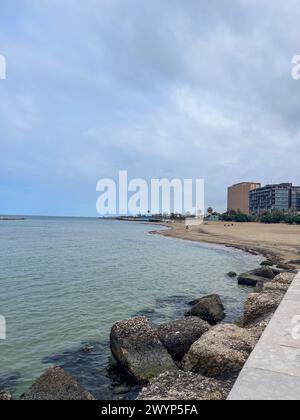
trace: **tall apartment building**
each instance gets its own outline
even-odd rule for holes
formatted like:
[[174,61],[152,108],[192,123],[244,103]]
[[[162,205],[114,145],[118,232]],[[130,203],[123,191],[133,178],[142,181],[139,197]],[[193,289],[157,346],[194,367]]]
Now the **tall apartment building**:
[[228,210],[233,210],[237,211],[239,210],[245,214],[249,214],[249,192],[256,189],[261,187],[261,183],[249,182],[241,182],[243,183],[236,184],[228,188]]
[[251,214],[259,214],[265,211],[279,210],[286,211],[290,209],[300,212],[300,187],[295,186],[291,183],[285,183],[281,184],[268,185],[249,192],[249,208]]

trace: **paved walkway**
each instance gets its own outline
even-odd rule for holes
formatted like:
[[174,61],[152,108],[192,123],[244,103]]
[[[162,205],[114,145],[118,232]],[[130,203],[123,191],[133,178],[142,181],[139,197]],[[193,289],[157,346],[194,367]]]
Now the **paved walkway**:
[[300,400],[300,271],[292,284],[281,304],[254,350],[239,377],[229,397],[229,400]]

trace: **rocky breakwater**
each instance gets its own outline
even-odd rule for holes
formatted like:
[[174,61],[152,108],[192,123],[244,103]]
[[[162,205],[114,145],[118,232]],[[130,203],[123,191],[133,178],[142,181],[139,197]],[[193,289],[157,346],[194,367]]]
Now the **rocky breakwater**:
[[255,327],[265,323],[270,319],[280,304],[286,292],[295,278],[295,273],[286,272],[278,275],[271,281],[265,284],[260,292],[250,294],[246,300],[244,312],[243,325],[246,328],[255,328]]
[[146,385],[138,399],[211,400],[221,400],[226,398],[234,383],[237,375],[245,363],[256,343],[255,335],[248,330],[229,324],[216,324],[224,319],[225,315],[222,301],[218,295],[209,295],[191,302],[192,309],[187,315],[185,319],[158,326],[151,326],[145,317],[132,318],[114,325],[111,332],[111,350],[121,368],[138,382]]
[[[281,272],[277,275],[272,271],[258,290],[254,293],[250,293],[245,303],[243,320],[238,326],[234,324],[220,324],[225,315],[221,298],[216,295],[207,296],[190,303],[192,308],[184,319],[157,326],[152,326],[145,317],[136,317],[116,323],[112,328],[110,338],[111,350],[121,369],[138,383],[145,386],[139,396],[139,400],[222,400],[226,399],[237,377],[287,291],[295,276],[294,272]],[[93,396],[85,390],[61,368],[56,367],[47,370],[20,399],[25,400],[94,400]],[[7,393],[1,393],[0,399],[8,400],[12,397]],[[262,266],[266,275],[268,266]]]
[[[120,367],[138,382],[146,385],[138,399],[157,399],[190,400],[194,399],[203,400],[221,400],[226,398],[234,383],[233,379],[220,380],[212,378],[190,371],[183,371],[183,360],[190,350],[191,346],[211,331],[211,325],[200,317],[189,316],[184,319],[157,326],[151,326],[145,317],[137,317],[114,324],[111,333],[111,350]],[[211,300],[213,309],[215,301],[220,303],[220,298]]]
[[183,359],[177,372],[166,372],[151,380],[148,386],[144,388],[139,397],[142,400],[166,399],[175,400],[223,400],[227,398],[228,392],[234,384],[236,379],[279,305],[295,276],[294,272],[283,272],[268,279],[262,286],[260,291],[249,295],[245,304],[243,320],[241,327],[234,324],[220,324],[212,327],[193,343]]
[[279,264],[275,267],[270,260],[266,260],[261,263],[262,267],[240,274],[238,277],[238,284],[253,287],[258,287],[262,288],[264,284],[272,280],[278,275],[285,272],[289,272],[295,274],[297,271],[292,266],[283,263]]

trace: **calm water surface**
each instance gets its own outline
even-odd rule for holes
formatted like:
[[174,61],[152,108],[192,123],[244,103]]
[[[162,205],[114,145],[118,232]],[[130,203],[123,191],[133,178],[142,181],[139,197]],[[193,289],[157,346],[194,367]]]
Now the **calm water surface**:
[[[227,320],[232,321],[241,315],[244,301],[250,289],[238,287],[235,279],[226,278],[226,273],[233,270],[239,272],[256,267],[260,258],[233,250],[181,241],[148,234],[153,227],[140,224],[92,219],[30,218],[24,221],[0,222],[0,315],[5,316],[7,324],[7,341],[0,341],[0,388],[11,389],[17,398],[47,367],[53,364],[60,365],[73,375],[98,398],[132,398],[138,390],[124,379],[112,364],[108,343],[110,328],[114,322],[139,314],[144,314],[154,323],[160,323],[182,317],[187,309],[187,302],[204,294],[217,293],[221,295],[226,306]],[[87,345],[91,348],[89,352],[82,351]]]

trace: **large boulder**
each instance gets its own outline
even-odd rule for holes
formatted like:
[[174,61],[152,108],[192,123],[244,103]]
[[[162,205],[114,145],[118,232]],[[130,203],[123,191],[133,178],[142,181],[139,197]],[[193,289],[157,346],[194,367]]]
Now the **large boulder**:
[[254,293],[249,295],[245,303],[244,316],[244,326],[247,327],[257,324],[261,324],[268,323],[270,319],[280,304],[285,294],[289,288],[295,277],[294,273],[285,272],[278,275],[272,280],[269,282],[264,284],[260,293]]
[[12,400],[12,396],[9,392],[3,391],[1,392],[0,393],[0,402],[1,400],[4,401],[8,401]]
[[280,304],[283,298],[285,293],[280,290],[263,290],[263,293],[254,293],[249,295],[245,303],[244,314],[244,320],[243,322],[245,327],[254,323],[262,320],[266,318],[270,315],[274,313]]
[[242,286],[256,287],[262,284],[267,280],[264,278],[256,275],[251,272],[247,272],[240,275],[239,274],[238,280],[238,284]]
[[254,275],[258,275],[257,276],[272,280],[275,276],[274,269],[264,266],[266,267],[261,267],[256,269],[252,271]]
[[272,318],[273,314],[270,314],[265,318],[261,320],[255,322],[251,324],[248,324],[247,328],[256,341],[257,342],[259,341],[261,337],[268,325]]
[[279,283],[288,285],[288,286],[292,284],[292,283],[295,278],[295,273],[294,273],[285,272],[278,275],[273,279],[272,283]]
[[290,271],[293,271],[294,269],[294,267],[288,264],[284,263],[279,263],[277,266],[278,270],[279,269]]
[[252,334],[248,330],[229,324],[221,324],[212,328],[195,343],[191,347],[183,362],[184,371],[190,371],[201,374],[208,377],[220,378],[235,374],[241,370],[253,349],[256,343],[256,341]]
[[224,320],[226,316],[224,310],[223,304],[219,295],[212,295],[206,296],[194,302],[194,306],[186,314],[187,317],[191,316],[195,316],[200,318],[212,325],[215,325],[220,322]]
[[292,260],[287,262],[287,264],[293,265],[297,266],[300,265],[300,259],[296,259],[298,260]]
[[24,400],[96,400],[93,396],[85,390],[70,376],[61,368],[57,367],[49,368],[19,399]]
[[263,291],[265,292],[269,292],[278,291],[284,293],[286,293],[290,286],[287,284],[286,284],[279,282],[272,282],[265,284],[263,287]]
[[167,372],[152,380],[147,387],[143,389],[138,398],[138,400],[161,400],[186,401],[191,400],[195,401],[208,400],[226,400],[235,381],[222,381],[210,378],[206,378],[198,374],[187,372],[179,371],[177,372]]
[[157,332],[149,323],[145,317],[137,317],[116,323],[111,329],[110,343],[112,352],[115,358],[124,371],[139,383],[144,383],[156,376],[166,371],[172,371],[177,370],[176,364],[160,340]]
[[240,274],[238,278],[238,284],[252,287],[256,287],[259,284],[263,283],[267,281],[271,281],[275,277],[277,273],[273,272],[275,271],[269,267],[265,266]]
[[202,335],[210,329],[210,325],[208,323],[197,317],[189,317],[183,320],[172,322],[162,325],[157,328],[157,332],[160,339],[166,348],[173,359],[180,362],[184,356],[188,351],[193,343],[199,339]]

